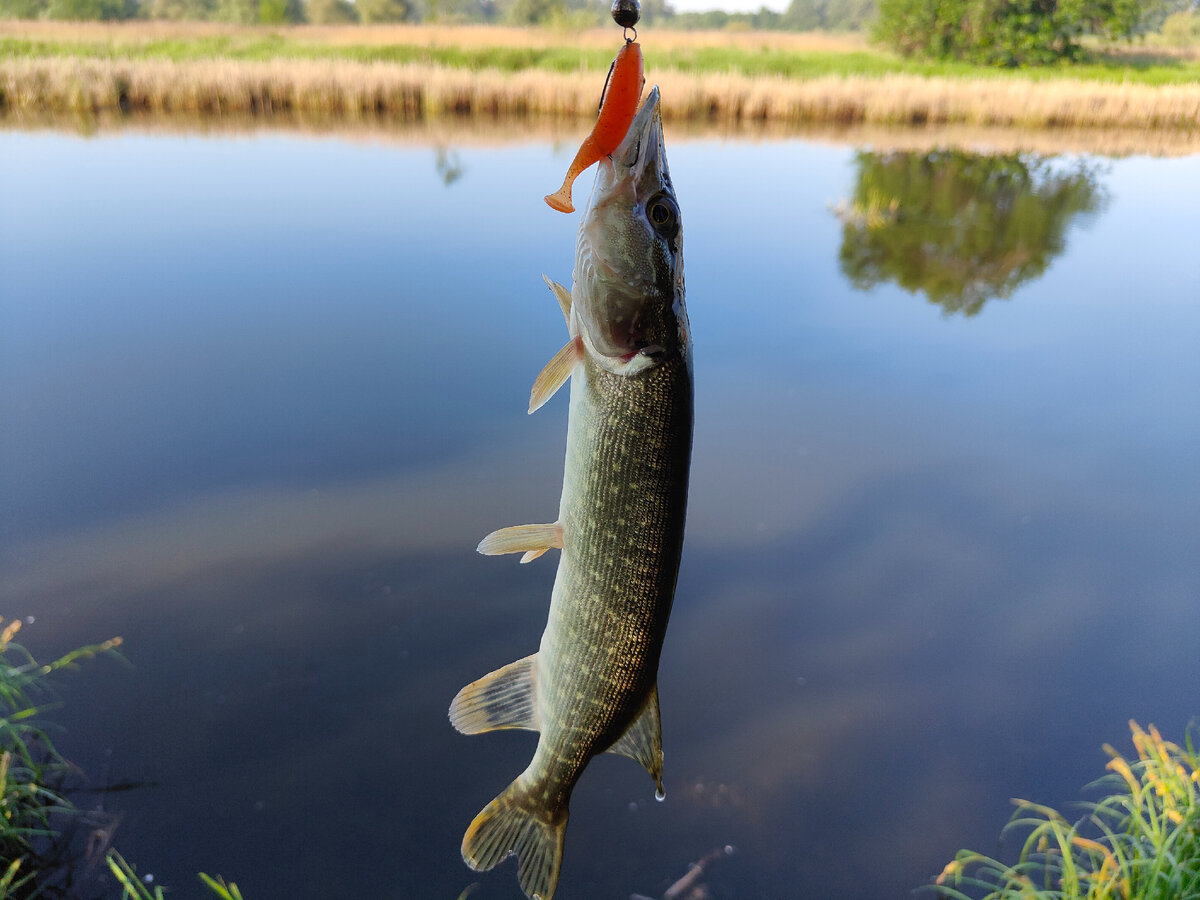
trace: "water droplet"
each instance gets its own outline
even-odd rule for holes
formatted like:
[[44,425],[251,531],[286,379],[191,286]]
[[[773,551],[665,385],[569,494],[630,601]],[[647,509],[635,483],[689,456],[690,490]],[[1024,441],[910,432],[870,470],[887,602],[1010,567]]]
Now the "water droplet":
[[665,792],[662,788],[658,788],[655,792],[655,797],[656,801],[661,802],[665,800],[666,796]]
[[154,875],[150,873],[146,873],[143,877],[144,882],[151,885],[154,881]]
[[723,848],[726,855],[732,855],[734,852],[734,847],[731,845],[727,845]]

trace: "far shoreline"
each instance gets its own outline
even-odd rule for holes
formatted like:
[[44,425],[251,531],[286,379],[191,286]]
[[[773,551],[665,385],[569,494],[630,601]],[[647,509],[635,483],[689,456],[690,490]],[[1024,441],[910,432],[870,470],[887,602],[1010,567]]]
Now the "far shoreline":
[[[116,23],[0,22],[0,116],[9,122],[51,116],[219,119],[229,117],[339,121],[351,126],[373,122],[412,124],[459,119],[584,121],[594,116],[603,75],[594,67],[615,37],[609,32],[582,32],[577,50],[563,50],[564,35],[555,31],[472,26],[294,26],[273,29],[201,23]],[[1181,63],[1181,80],[1161,84],[1076,76],[1070,68],[1013,72],[953,67],[927,74],[880,69],[884,74],[862,74],[875,58],[894,67],[896,59],[869,50],[862,38],[782,33],[655,32],[662,60],[686,63],[690,67],[648,66],[647,81],[661,86],[663,117],[670,123],[738,132],[775,129],[948,127],[1058,132],[1087,130],[1126,133],[1129,145],[1147,133],[1172,132],[1186,144],[1200,131],[1200,82],[1191,57]],[[476,62],[492,51],[538,45],[558,54],[553,68],[483,65],[471,67],[378,58],[367,48],[418,52],[419,48],[471,47]],[[818,59],[817,75],[754,74],[692,65],[694,49],[721,46],[743,64],[768,51],[795,60]],[[576,69],[563,71],[563,53],[579,53]],[[214,38],[231,44],[232,49],[211,49]]]

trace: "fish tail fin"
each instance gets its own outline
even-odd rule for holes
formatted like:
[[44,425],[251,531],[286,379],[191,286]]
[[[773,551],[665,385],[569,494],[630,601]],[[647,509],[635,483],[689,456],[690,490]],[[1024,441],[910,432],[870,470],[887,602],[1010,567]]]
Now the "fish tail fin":
[[557,810],[546,810],[529,785],[521,776],[480,812],[471,823],[463,837],[462,854],[465,861],[475,871],[489,870],[511,854],[518,855],[518,879],[523,892],[533,900],[552,900],[560,870],[568,811],[565,805]]

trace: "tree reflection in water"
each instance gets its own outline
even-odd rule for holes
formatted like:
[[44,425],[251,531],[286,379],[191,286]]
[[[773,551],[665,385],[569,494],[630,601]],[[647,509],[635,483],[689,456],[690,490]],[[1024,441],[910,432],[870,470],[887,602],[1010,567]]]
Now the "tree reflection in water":
[[1108,196],[1098,181],[1097,167],[1084,161],[1069,163],[1033,154],[980,155],[954,150],[940,150],[928,153],[859,151],[856,155],[857,179],[853,200],[835,210],[844,225],[840,259],[842,271],[857,289],[866,289],[891,280],[912,293],[921,291],[948,314],[975,315],[991,297],[1007,298],[1020,285],[1041,275],[1064,248],[1068,226],[1104,209]]

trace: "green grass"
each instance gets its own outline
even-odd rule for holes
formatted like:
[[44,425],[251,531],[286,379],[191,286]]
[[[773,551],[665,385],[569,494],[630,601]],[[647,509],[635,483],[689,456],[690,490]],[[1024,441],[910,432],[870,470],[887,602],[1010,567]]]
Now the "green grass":
[[[1165,740],[1152,725],[1147,731],[1130,722],[1137,759],[1128,760],[1108,745],[1110,773],[1095,784],[1108,792],[1099,802],[1085,804],[1086,814],[1074,822],[1048,807],[1022,800],[1004,833],[1025,834],[1017,862],[1010,866],[975,851],[962,850],[927,891],[954,900],[1200,900],[1200,755],[1189,735],[1183,747]],[[80,648],[44,665],[13,640],[22,622],[0,621],[0,806],[0,900],[31,900],[54,896],[43,889],[44,867],[77,864],[80,860],[62,859],[64,847],[55,823],[78,814],[60,790],[70,764],[59,755],[40,724],[40,716],[48,707],[39,700],[51,697],[49,677],[94,656],[115,653],[121,638]],[[111,850],[105,859],[124,900],[167,900],[163,887],[149,887],[119,854]],[[237,885],[202,873],[198,876],[208,891],[221,900],[244,900]]]
[[[98,655],[115,655],[122,639],[118,638],[76,649],[47,664],[39,663],[29,651],[12,641],[22,625],[21,621],[0,619],[0,900],[35,900],[66,895],[49,883],[68,881],[89,863],[72,839],[70,825],[78,819],[79,811],[63,794],[63,786],[71,765],[60,755],[42,727],[41,715],[50,708],[53,675]],[[108,866],[121,888],[121,900],[165,900],[162,887],[149,888],[115,850],[107,855]],[[198,877],[219,900],[244,900],[236,885],[201,873]]]
[[119,638],[75,650],[47,664],[38,663],[29,652],[12,641],[21,626],[20,620],[0,621],[5,626],[0,631],[0,858],[6,866],[0,873],[0,900],[38,897],[38,876],[47,870],[62,871],[70,864],[64,860],[65,847],[56,828],[74,815],[74,807],[60,792],[70,768],[40,725],[38,717],[48,708],[50,676],[98,654],[115,652]]
[[[106,861],[111,872],[121,887],[121,900],[167,900],[163,887],[156,886],[152,889],[137,875],[133,867],[116,852],[108,853]],[[222,878],[215,878],[201,872],[198,879],[220,900],[245,900],[235,883],[226,883]]]
[[[10,37],[0,38],[0,58],[62,57],[125,60],[168,60],[180,62],[215,59],[258,61],[302,59],[424,64],[477,71],[488,69],[511,72],[533,69],[553,72],[606,71],[612,59],[611,51],[567,46],[436,46],[409,44],[373,45],[334,45],[275,33],[233,36],[205,36],[113,41],[57,41]],[[944,77],[1055,79],[1065,77],[1108,82],[1129,82],[1154,85],[1200,82],[1200,62],[1142,53],[1138,55],[1092,51],[1086,62],[1041,68],[995,69],[963,63],[908,60],[883,51],[805,52],[739,47],[676,47],[658,51],[648,37],[643,41],[647,70],[672,69],[696,74],[734,72],[750,76],[780,76],[792,79],[811,79],[826,76],[882,77],[895,74]]]
[[1130,722],[1137,759],[1130,762],[1108,745],[1110,774],[1095,784],[1110,792],[1097,803],[1084,804],[1087,814],[1073,823],[1054,809],[1026,801],[1015,801],[1019,807],[1005,832],[1027,832],[1017,862],[1009,866],[982,854],[964,849],[945,869],[932,890],[943,897],[964,900],[981,897],[985,900],[1197,900],[1200,896],[1200,759],[1190,735],[1184,747],[1164,740],[1152,725],[1147,731]]

